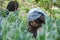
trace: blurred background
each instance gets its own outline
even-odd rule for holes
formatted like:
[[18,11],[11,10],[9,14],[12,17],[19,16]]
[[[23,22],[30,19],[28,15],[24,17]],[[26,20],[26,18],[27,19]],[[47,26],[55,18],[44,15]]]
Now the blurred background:
[[[0,0],[0,9],[6,9],[6,7],[10,1],[18,1],[19,5],[19,10],[18,10],[15,12],[8,12],[11,13],[7,16],[9,17],[3,17],[2,20],[3,18],[3,23],[1,25],[3,26],[0,26],[0,31],[1,29],[2,35],[0,32],[0,40],[60,40],[60,0]],[[47,20],[45,26],[43,24],[44,31],[45,29],[44,33],[43,33],[39,35],[38,35],[36,39],[32,38],[32,36],[28,31],[27,29],[28,25],[27,18],[27,14],[30,9],[32,9],[33,8],[40,8],[46,12],[49,18]],[[3,13],[5,14],[4,10]],[[18,15],[13,14],[15,13]],[[0,13],[2,12],[1,10]],[[17,19],[16,20],[16,18],[17,18]]]

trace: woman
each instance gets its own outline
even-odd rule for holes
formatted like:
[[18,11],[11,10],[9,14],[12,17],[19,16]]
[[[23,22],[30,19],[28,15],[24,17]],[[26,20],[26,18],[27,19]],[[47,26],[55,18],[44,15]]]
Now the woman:
[[30,10],[28,14],[28,21],[29,31],[34,35],[32,36],[36,38],[37,36],[37,31],[43,32],[41,31],[43,31],[42,28],[42,24],[45,24],[45,19],[46,15],[44,11],[42,9],[36,8],[34,8]]
[[2,26],[3,20],[2,22],[3,18],[3,17],[7,17],[7,14],[8,16],[10,11],[13,12],[17,11],[18,10],[18,6],[19,6],[18,2],[14,1],[10,1],[7,6],[6,9],[0,9],[0,35],[2,31]]

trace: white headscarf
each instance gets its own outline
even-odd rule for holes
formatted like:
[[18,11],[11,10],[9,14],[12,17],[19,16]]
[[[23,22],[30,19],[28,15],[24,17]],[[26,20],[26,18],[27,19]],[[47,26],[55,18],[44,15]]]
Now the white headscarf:
[[38,8],[35,8],[31,9],[28,13],[27,18],[28,16],[28,22],[36,19],[42,15],[42,14],[47,17],[46,15],[46,11],[45,13],[42,9]]

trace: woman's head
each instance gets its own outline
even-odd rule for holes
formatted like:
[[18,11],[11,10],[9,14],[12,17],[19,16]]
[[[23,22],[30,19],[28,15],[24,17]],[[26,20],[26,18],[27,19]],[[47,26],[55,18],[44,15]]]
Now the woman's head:
[[31,10],[30,10],[28,14],[28,19],[29,31],[32,32],[34,37],[38,36],[37,35],[37,28],[42,27],[42,24],[45,24],[45,18],[46,14],[42,11],[42,9],[35,8]]
[[40,10],[37,8],[30,10],[28,14],[28,18],[29,26],[36,26],[34,27],[40,26],[45,23],[45,13]]
[[13,11],[17,10],[19,5],[18,2],[14,1],[10,1],[7,6],[6,9],[10,10],[8,11]]
[[29,26],[40,27],[43,25],[41,24],[45,24],[45,17],[46,16],[42,15],[36,19],[29,22]]

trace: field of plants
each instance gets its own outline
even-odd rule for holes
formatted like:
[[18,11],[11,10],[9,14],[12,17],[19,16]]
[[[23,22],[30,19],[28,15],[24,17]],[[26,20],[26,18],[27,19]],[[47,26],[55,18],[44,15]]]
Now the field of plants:
[[[2,2],[0,2],[0,14],[2,13],[3,18],[2,16],[1,18],[1,14],[0,16],[0,20],[3,20],[1,21],[0,22],[3,22],[1,23],[0,24],[1,24],[0,27],[0,40],[60,40],[60,0],[55,1],[57,0],[2,0]],[[45,24],[42,25],[44,26],[42,26],[44,30],[44,32],[42,33],[37,33],[37,38],[33,38],[31,33],[28,31],[28,27],[27,16],[29,10],[33,8],[39,8],[39,7],[43,9],[41,10],[44,10],[47,14],[47,16]],[[9,1],[10,2],[11,1],[18,1],[19,5],[19,7],[17,11],[13,12],[9,12],[9,15],[5,17],[3,16],[5,16],[5,12],[4,9],[5,9]],[[1,10],[2,8],[3,10]]]

